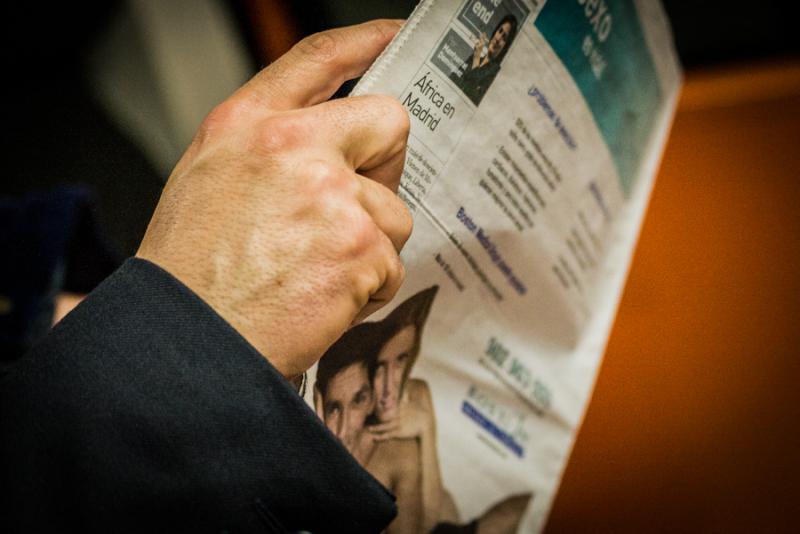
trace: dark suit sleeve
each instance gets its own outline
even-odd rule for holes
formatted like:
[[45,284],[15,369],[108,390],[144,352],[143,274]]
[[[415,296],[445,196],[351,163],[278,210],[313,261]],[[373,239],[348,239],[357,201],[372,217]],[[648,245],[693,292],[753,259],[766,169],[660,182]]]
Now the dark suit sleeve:
[[149,262],[132,258],[100,286],[0,381],[0,471],[2,490],[0,516],[10,531],[73,530],[114,532],[195,531],[266,532],[286,530],[380,532],[396,513],[392,496],[353,460],[291,387],[263,357],[205,303],[173,277]]

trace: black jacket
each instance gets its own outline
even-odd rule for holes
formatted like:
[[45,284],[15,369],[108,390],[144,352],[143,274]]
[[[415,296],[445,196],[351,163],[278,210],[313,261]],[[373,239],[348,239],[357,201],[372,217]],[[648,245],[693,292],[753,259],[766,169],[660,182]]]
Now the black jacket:
[[145,260],[131,259],[100,286],[0,381],[0,529],[4,532],[60,531],[145,532],[284,532],[376,532],[382,530],[396,513],[393,497],[353,459],[277,371],[227,323],[191,291],[166,272]]

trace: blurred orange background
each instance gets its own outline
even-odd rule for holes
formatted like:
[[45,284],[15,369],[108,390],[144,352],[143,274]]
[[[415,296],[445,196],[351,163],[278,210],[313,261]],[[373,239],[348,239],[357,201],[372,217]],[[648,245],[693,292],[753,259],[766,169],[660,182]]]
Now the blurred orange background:
[[799,532],[800,454],[800,306],[800,61],[689,72],[619,311],[591,401],[549,519],[548,533],[584,531],[619,532]]

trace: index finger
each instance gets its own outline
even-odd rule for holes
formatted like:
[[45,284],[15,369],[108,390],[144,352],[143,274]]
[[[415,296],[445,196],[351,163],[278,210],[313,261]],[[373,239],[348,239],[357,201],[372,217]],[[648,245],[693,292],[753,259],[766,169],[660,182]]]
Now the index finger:
[[328,100],[344,82],[362,75],[391,40],[400,28],[402,21],[382,19],[347,27],[330,30],[312,35],[299,42],[288,52],[256,75],[240,90],[247,96],[255,98],[268,109],[279,111],[306,107]]
[[358,172],[375,180],[396,192],[405,159],[405,151],[410,128],[410,122],[407,108],[395,98],[384,95],[362,95],[334,100],[311,108],[309,116],[314,117],[314,133],[326,141],[328,145],[337,147],[342,153],[350,167]]

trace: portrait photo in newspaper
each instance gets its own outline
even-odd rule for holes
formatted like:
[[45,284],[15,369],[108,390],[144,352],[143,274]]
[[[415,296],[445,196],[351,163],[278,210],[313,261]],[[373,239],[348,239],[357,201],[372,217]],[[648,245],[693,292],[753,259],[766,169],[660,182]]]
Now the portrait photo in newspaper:
[[434,54],[432,61],[462,92],[474,104],[478,106],[500,70],[503,61],[529,11],[525,5],[515,0],[473,0],[465,3],[456,19],[458,23],[451,27]]
[[491,506],[480,516],[463,523],[452,497],[444,485],[440,471],[436,440],[436,422],[429,384],[424,380],[410,376],[420,352],[423,331],[439,286],[433,286],[415,294],[400,304],[381,321],[362,323],[353,327],[328,349],[319,364],[313,389],[315,410],[326,426],[365,469],[397,497],[398,517],[386,532],[437,532],[475,532],[478,527],[493,526],[490,532],[515,530],[532,494],[515,495]]

